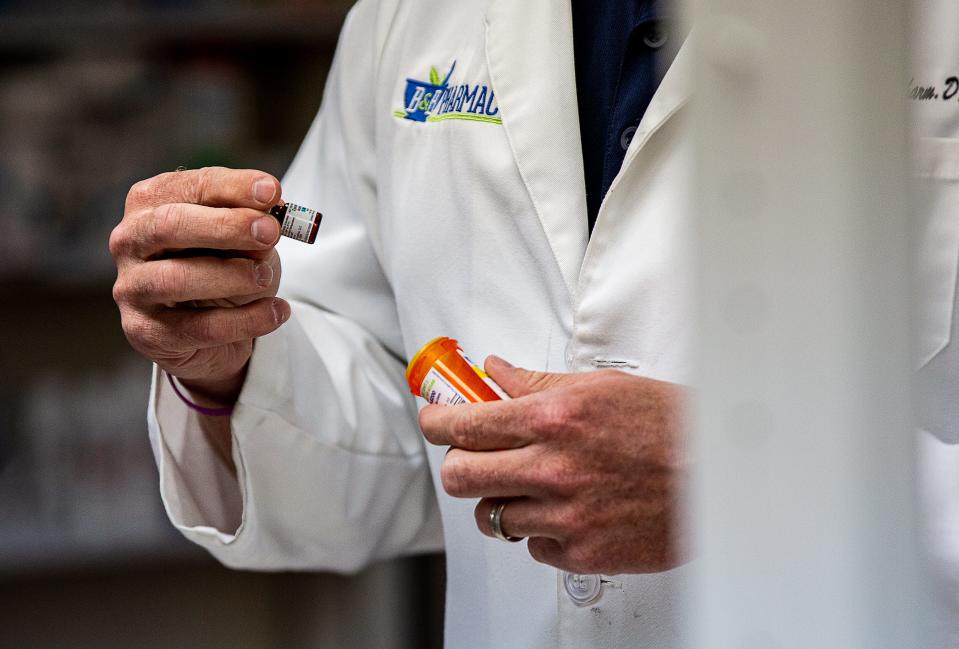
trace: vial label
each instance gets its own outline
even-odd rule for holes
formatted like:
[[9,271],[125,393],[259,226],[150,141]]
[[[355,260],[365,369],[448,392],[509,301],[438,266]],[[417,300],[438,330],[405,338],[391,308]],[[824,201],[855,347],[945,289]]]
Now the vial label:
[[275,207],[271,212],[280,222],[282,236],[310,244],[314,243],[322,215],[318,211],[291,203],[287,203],[284,205]]

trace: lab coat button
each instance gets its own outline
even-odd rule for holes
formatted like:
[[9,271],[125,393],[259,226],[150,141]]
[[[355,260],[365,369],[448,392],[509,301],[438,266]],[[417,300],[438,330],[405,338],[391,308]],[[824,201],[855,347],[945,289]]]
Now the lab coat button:
[[564,573],[564,583],[565,589],[570,598],[578,605],[583,606],[589,605],[600,598],[602,585],[599,575],[586,575],[570,573]]
[[663,47],[668,40],[668,34],[661,23],[655,22],[650,28],[644,37],[643,41],[646,46],[652,49],[659,49]]
[[634,125],[630,126],[623,130],[620,141],[621,147],[623,151],[627,151],[638,128],[638,127]]

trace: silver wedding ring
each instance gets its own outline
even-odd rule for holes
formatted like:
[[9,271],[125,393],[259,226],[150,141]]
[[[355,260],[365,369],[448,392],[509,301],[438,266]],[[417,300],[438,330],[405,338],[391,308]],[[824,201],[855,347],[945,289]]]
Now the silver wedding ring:
[[505,507],[509,502],[506,500],[500,500],[491,510],[489,516],[490,525],[494,536],[501,541],[514,543],[523,540],[523,537],[513,537],[505,534],[502,528],[502,514]]

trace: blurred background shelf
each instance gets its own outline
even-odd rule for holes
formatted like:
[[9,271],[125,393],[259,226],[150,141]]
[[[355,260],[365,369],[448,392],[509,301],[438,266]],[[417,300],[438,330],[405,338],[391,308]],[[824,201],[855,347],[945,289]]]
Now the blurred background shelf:
[[[181,2],[169,7],[96,7],[83,10],[39,11],[35,6],[7,11],[0,26],[0,52],[47,53],[69,54],[77,50],[107,52],[133,48],[163,52],[178,45],[187,48],[212,44],[242,49],[251,47],[329,49],[334,45],[347,3],[343,2],[301,3],[289,6],[243,6],[241,2],[228,6],[184,6]],[[183,54],[192,55],[188,49]]]
[[[196,167],[212,164],[258,168],[281,175],[318,107],[336,36],[349,4],[345,2],[245,4],[241,2],[70,3],[39,0],[31,3],[0,2],[0,196],[0,221],[4,226],[5,259],[0,268],[0,299],[7,310],[0,322],[0,355],[5,379],[0,385],[0,570],[22,565],[63,564],[95,555],[110,557],[155,551],[168,554],[171,543],[186,555],[193,549],[170,530],[157,497],[156,474],[144,424],[150,367],[125,344],[110,291],[116,273],[106,245],[110,231],[121,218],[127,188],[135,181],[181,165]],[[129,541],[130,552],[118,552],[118,538]],[[289,88],[281,102],[275,99],[279,88]]]
[[0,265],[0,623],[0,647],[116,648],[189,647],[244,649],[312,647],[439,647],[442,633],[442,559],[434,557],[381,564],[352,579],[327,575],[246,575],[229,572],[174,531],[163,513],[145,419],[150,366],[126,345],[110,290],[116,272],[106,246],[109,234],[121,217],[127,189],[136,181],[182,165],[191,168],[214,164],[261,169],[281,177],[317,110],[339,30],[351,1],[234,2],[211,0],[69,2],[64,0],[0,0],[0,222],[3,227],[4,263]]
[[0,302],[17,314],[0,320],[0,367],[4,367],[4,382],[0,384],[0,557],[0,576],[157,560],[203,559],[203,553],[185,543],[166,521],[157,492],[157,477],[145,431],[144,406],[149,384],[149,364],[130,351],[119,328],[119,316],[108,291],[95,287],[66,287],[33,281],[4,284],[0,291]]
[[181,2],[165,3],[62,3],[52,2],[0,3],[0,193],[0,218],[6,225],[8,257],[0,269],[0,279],[42,278],[46,281],[106,285],[114,273],[104,243],[122,213],[125,190],[136,180],[183,165],[191,168],[213,164],[259,168],[280,175],[290,161],[318,106],[339,29],[350,2],[278,3]]

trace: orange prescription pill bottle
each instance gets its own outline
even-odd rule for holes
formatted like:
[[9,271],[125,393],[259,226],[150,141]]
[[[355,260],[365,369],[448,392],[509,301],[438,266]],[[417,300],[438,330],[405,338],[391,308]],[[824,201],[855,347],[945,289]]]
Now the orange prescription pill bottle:
[[412,393],[425,399],[431,404],[452,405],[509,399],[508,395],[478,366],[466,356],[456,340],[446,337],[439,337],[426,344],[411,360],[406,371],[406,377]]

